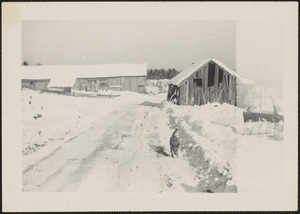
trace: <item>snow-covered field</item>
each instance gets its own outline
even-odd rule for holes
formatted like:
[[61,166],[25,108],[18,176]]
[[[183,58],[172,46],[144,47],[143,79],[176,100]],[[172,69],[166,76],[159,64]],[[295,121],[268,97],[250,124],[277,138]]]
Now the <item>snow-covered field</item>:
[[148,98],[140,94],[129,92],[118,92],[118,94],[122,94],[122,96],[114,98],[96,98],[67,96],[48,93],[39,94],[39,92],[31,90],[22,90],[22,109],[23,153],[26,154],[55,141],[63,141],[87,129],[96,121],[100,120],[113,111],[117,111],[120,105],[137,104]]
[[[92,186],[100,179],[115,191],[137,191],[141,189],[145,191],[173,191],[208,192],[266,192],[271,191],[280,184],[281,180],[283,140],[275,140],[266,135],[257,135],[247,131],[250,125],[243,123],[243,109],[226,104],[213,103],[200,106],[177,106],[166,101],[166,93],[162,93],[152,96],[130,92],[118,92],[121,96],[113,98],[87,97],[79,97],[42,93],[30,90],[22,90],[23,165],[24,169],[23,173],[27,190],[38,190],[41,183],[45,190],[80,190],[97,189],[101,191],[104,186]],[[176,126],[179,130],[181,145],[178,159],[169,158],[169,138]],[[54,182],[61,184],[69,175],[81,177],[81,173],[90,175],[84,180],[76,180],[78,186],[70,185],[58,188]],[[51,155],[53,163],[58,165],[59,159],[66,159],[67,163],[66,170],[49,168],[51,164],[45,162]],[[86,160],[96,161],[103,163],[96,167]],[[96,147],[99,137],[103,143],[103,147]],[[253,123],[250,127],[262,126],[262,123]],[[105,148],[112,148],[102,152],[101,157],[97,154]],[[119,175],[123,178],[116,181],[115,175]],[[57,176],[58,181],[53,182],[53,175]],[[74,160],[79,160],[82,155],[82,161],[78,163]],[[111,186],[113,181],[119,184]],[[54,145],[53,150],[46,150]]]

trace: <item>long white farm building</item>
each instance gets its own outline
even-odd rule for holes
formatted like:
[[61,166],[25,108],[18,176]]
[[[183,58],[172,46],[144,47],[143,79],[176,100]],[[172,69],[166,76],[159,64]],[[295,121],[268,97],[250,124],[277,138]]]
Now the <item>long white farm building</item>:
[[64,88],[65,91],[78,90],[84,91],[97,92],[101,89],[106,88],[117,88],[121,90],[143,93],[145,85],[147,72],[147,64],[112,64],[90,65],[70,65],[36,66],[22,66],[21,76],[22,80],[22,88],[27,88],[35,90],[42,90],[55,87],[60,88]]

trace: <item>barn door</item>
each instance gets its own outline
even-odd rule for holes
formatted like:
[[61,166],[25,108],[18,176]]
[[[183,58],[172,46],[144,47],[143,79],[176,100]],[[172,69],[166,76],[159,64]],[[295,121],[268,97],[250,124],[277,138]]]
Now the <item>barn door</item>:
[[106,79],[100,79],[102,80],[97,80],[97,86],[98,92],[100,89],[103,90],[108,87],[108,83]]
[[29,84],[29,89],[35,90],[33,89],[35,89],[33,81],[32,80]]
[[138,93],[144,93],[144,85],[138,85]]
[[194,89],[195,104],[198,105],[202,105],[203,103],[203,98],[202,100],[203,93],[202,95],[203,91],[201,87],[194,87],[193,91]]

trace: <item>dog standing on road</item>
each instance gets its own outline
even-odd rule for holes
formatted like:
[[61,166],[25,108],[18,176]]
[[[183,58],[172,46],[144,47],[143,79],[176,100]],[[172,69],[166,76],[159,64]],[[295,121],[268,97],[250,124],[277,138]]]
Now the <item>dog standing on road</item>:
[[[170,146],[171,156],[174,157],[175,154],[178,158],[178,151],[180,143],[178,137],[177,138],[176,134],[178,130],[177,128],[176,128],[173,133],[170,139]],[[174,152],[174,155],[173,154]]]

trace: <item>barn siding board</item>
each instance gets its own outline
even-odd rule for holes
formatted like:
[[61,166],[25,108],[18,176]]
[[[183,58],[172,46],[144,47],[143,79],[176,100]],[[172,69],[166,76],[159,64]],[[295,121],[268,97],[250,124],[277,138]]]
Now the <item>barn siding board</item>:
[[[193,91],[194,101],[193,105],[198,105],[199,99],[199,94],[198,92],[200,87],[201,87],[203,86],[197,87],[196,83]],[[200,77],[199,73],[200,75],[200,71],[199,69],[196,73],[195,78],[198,78],[196,79],[200,78]]]
[[181,103],[179,104],[184,105],[184,93],[185,95],[184,90],[184,84],[182,84],[180,88],[181,95],[180,99],[181,97],[180,102]]
[[194,105],[195,101],[195,90],[197,87],[196,82],[195,84],[194,79],[198,78],[196,77],[196,73],[194,73],[194,74],[190,80],[190,89],[191,101],[190,105]]
[[214,97],[215,99],[213,100],[217,100],[219,90],[218,85],[218,66],[219,65],[215,64],[215,71],[214,86]]
[[204,104],[204,98],[205,94],[204,93],[204,89],[206,84],[204,76],[205,74],[205,65],[204,67],[200,69],[200,75],[199,75],[202,80],[202,86],[203,87],[199,88],[198,93],[199,93],[198,100],[198,104],[200,105]]
[[181,105],[181,92],[180,94],[181,89],[179,85],[178,88],[178,99],[177,104],[180,105]]
[[180,105],[180,96],[181,92],[180,94],[180,88],[178,88],[178,94],[177,105]]
[[182,105],[185,105],[185,95],[186,97],[185,88],[185,84],[183,84],[182,97],[183,98],[182,101]]
[[179,101],[180,105],[184,105],[183,98],[184,92],[183,94],[184,88],[183,90],[183,85],[181,85],[180,88],[180,100],[179,98],[180,102]]
[[[198,95],[197,97],[198,93],[197,93],[199,86],[198,88],[195,82],[193,86],[194,87],[192,91],[194,100],[192,101],[194,101],[193,105],[198,105]],[[194,76],[194,78],[199,78],[199,71],[197,71]]]
[[186,80],[185,83],[185,105],[188,105],[188,80]]
[[186,90],[186,94],[187,92],[186,97],[186,104],[189,105],[190,103],[190,97],[189,88],[190,84],[189,83],[189,78],[186,82],[186,88],[187,86]]
[[179,102],[181,106],[182,104],[182,94],[183,88],[184,87],[180,86],[180,97]]
[[188,105],[192,105],[192,101],[193,103],[192,99],[192,95],[193,81],[192,83],[193,78],[190,78],[188,82],[188,85],[189,89],[188,87],[189,92]]
[[182,94],[182,105],[186,105],[185,101],[186,99],[186,93],[185,80],[184,83],[182,87],[182,92],[181,90]]

